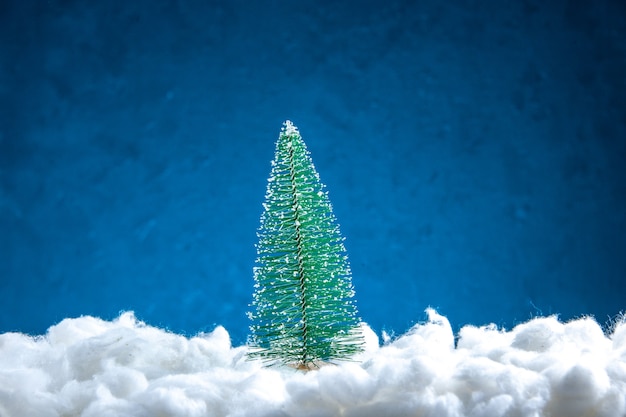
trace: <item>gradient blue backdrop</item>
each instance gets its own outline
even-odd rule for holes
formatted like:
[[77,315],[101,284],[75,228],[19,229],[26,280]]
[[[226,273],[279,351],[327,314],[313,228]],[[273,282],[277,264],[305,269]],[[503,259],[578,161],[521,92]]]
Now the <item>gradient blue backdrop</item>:
[[378,331],[405,332],[430,305],[449,317],[455,329],[466,323],[511,326],[534,315],[559,313],[565,319],[592,313],[602,324],[626,307],[626,7],[624,1],[395,1],[122,1],[0,1],[0,330],[40,334],[63,318],[90,314],[110,319],[129,309],[146,322],[190,335],[224,324],[238,344],[246,340],[257,227],[275,143],[283,121],[290,118],[300,129],[333,202],[351,260],[360,315]]

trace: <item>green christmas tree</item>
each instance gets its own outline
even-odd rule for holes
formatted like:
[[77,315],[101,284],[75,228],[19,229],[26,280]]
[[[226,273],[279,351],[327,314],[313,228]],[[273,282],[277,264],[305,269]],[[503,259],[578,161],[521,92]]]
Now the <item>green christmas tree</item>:
[[277,143],[258,234],[257,252],[258,256],[254,270],[255,290],[252,306],[257,310],[248,314],[252,320],[249,357],[264,359],[271,364],[286,364],[302,369],[313,369],[323,362],[348,359],[362,350],[363,338],[360,330],[351,278],[351,272],[341,234],[327,194],[297,128],[288,120],[282,129]]

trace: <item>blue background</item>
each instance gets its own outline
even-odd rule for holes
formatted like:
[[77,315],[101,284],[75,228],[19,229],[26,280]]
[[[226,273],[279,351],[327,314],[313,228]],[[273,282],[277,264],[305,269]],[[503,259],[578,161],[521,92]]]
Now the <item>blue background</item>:
[[65,317],[94,314],[111,320],[122,310],[134,310],[141,320],[190,335],[224,324],[237,344],[246,341],[257,228],[275,144],[283,121],[290,119],[299,127],[333,203],[349,252],[360,315],[378,331],[401,333],[424,318],[423,310],[430,305],[449,317],[454,326],[495,323],[508,328],[535,315],[560,313],[562,320],[592,313],[602,324],[626,307],[626,3],[622,1],[363,1],[92,1],[0,1],[0,330],[39,334]]

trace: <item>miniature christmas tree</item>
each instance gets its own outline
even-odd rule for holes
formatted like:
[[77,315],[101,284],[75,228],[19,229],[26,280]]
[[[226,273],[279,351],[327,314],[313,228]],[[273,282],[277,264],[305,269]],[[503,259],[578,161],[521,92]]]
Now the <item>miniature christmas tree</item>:
[[351,272],[342,238],[330,202],[313,164],[305,144],[295,126],[287,120],[278,139],[258,234],[257,261],[254,271],[255,291],[252,305],[257,311],[248,314],[252,320],[249,357],[262,359],[274,364],[278,363],[291,365],[301,369],[312,369],[327,361],[347,359],[362,349],[363,337],[360,331],[351,278]]

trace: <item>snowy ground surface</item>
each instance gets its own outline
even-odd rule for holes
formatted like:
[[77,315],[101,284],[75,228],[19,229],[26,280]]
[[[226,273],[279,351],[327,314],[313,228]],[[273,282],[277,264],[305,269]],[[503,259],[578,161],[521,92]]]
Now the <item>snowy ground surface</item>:
[[416,325],[406,334],[379,347],[378,336],[364,325],[368,347],[358,360],[305,373],[288,368],[264,368],[258,363],[245,360],[246,347],[232,347],[229,335],[222,326],[209,333],[190,338],[164,331],[137,321],[132,313],[125,313],[112,322],[88,316],[65,320],[49,329],[45,336],[35,338],[16,333],[0,334],[0,417],[96,417],[119,416],[156,417],[262,416],[327,417],[344,416],[367,417],[421,416],[524,417],[620,417],[626,415],[626,323],[617,321],[607,336],[593,319],[583,318],[563,324],[554,317],[537,318],[519,325],[510,331],[498,330],[495,326],[462,328],[456,341],[448,319],[428,309],[429,322]]

